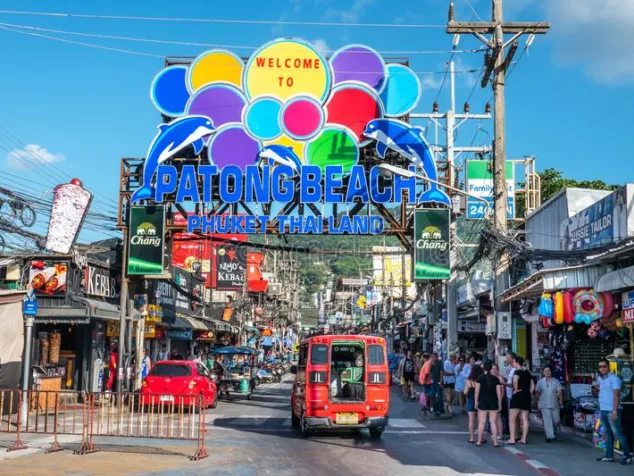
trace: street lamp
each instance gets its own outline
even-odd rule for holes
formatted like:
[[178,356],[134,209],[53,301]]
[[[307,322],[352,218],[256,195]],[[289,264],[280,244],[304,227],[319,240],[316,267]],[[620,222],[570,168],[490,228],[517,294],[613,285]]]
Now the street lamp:
[[397,167],[390,164],[383,163],[376,166],[379,168],[389,172],[406,178],[410,178],[414,177],[420,180],[426,181],[446,188],[459,194],[476,199],[477,200],[483,202],[487,210],[486,216],[491,216],[492,212],[491,205],[486,199],[469,193],[465,191],[431,179],[425,176],[408,169]]

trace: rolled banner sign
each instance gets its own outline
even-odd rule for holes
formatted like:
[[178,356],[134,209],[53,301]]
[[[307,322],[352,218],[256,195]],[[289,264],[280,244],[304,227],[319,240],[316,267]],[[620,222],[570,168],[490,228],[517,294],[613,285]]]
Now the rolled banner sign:
[[611,316],[614,311],[614,298],[611,292],[601,292],[600,295],[604,303],[604,307],[602,315],[603,319],[604,318]]
[[575,317],[575,322],[579,323],[583,323],[588,325],[595,320],[600,319],[603,314],[604,308],[604,303],[602,297],[597,293],[591,290],[581,290],[576,293],[573,300],[573,306]]
[[573,294],[569,291],[563,293],[563,307],[564,321],[566,324],[570,324],[574,322],[575,316],[573,306]]
[[564,323],[564,300],[562,292],[557,292],[553,294],[554,316],[554,323],[557,325]]

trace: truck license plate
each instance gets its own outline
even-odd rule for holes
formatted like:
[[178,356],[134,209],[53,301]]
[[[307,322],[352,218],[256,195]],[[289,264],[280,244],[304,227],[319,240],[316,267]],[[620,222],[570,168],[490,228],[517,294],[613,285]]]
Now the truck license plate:
[[354,425],[358,424],[358,414],[356,413],[337,413],[336,416],[336,424],[347,425]]
[[160,398],[160,402],[172,402],[174,401],[174,397],[170,395],[161,395]]

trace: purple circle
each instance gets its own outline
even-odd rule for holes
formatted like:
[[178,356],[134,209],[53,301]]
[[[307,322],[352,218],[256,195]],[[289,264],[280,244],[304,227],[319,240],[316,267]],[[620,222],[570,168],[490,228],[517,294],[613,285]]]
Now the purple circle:
[[330,61],[334,74],[334,85],[346,81],[358,81],[364,83],[378,91],[382,87],[386,74],[386,68],[383,60],[379,53],[368,47],[362,46],[347,46],[334,53]]
[[242,115],[242,111],[246,104],[246,99],[239,89],[232,85],[225,83],[213,83],[201,89],[192,96],[187,104],[187,114],[192,115],[202,115],[211,118],[215,127],[232,122],[241,122]]
[[242,125],[235,124],[227,126],[218,130],[210,139],[208,143],[208,157],[209,161],[220,169],[229,165],[237,165],[244,173],[246,170],[246,166],[256,164],[261,147],[261,143],[248,135],[245,129]]

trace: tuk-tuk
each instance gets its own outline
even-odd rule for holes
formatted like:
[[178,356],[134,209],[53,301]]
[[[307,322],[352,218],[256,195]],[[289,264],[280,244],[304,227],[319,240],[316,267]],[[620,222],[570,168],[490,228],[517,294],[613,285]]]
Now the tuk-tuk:
[[258,353],[256,349],[245,347],[230,346],[216,349],[212,352],[223,357],[224,374],[218,380],[218,393],[219,397],[229,398],[231,396],[245,397],[251,401],[253,391],[256,385],[257,374],[256,370],[257,366],[256,362]]

